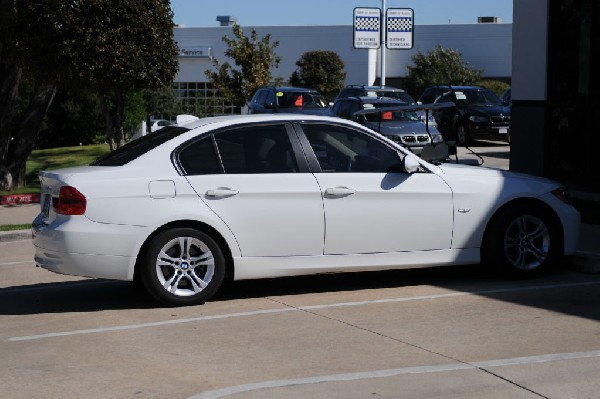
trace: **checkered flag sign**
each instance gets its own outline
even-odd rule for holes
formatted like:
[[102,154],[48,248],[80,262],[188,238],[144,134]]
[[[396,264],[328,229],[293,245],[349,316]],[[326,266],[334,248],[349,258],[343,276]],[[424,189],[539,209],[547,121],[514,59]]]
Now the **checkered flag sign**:
[[412,18],[408,17],[387,17],[387,24],[388,32],[412,32],[413,27],[412,22]]
[[366,17],[356,16],[355,21],[355,27],[356,31],[365,32],[379,32],[380,28],[380,23],[379,18],[375,17]]

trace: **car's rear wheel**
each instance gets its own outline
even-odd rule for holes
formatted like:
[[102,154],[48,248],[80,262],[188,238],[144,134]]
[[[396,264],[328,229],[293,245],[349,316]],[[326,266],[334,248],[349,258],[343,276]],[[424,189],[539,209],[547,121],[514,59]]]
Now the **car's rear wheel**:
[[486,233],[482,254],[484,262],[504,271],[512,277],[520,278],[536,276],[554,267],[561,253],[561,239],[557,228],[551,215],[547,212],[531,205],[518,205],[503,210],[493,218]]
[[456,135],[458,144],[462,146],[467,146],[470,144],[471,140],[470,134],[468,128],[465,124],[462,123],[458,124],[457,129]]
[[216,242],[208,235],[200,231],[189,228],[176,228],[162,232],[155,236],[149,244],[145,252],[141,266],[141,279],[149,293],[161,302],[171,306],[192,305],[203,303],[215,294],[223,282],[225,271],[225,261],[223,253]]

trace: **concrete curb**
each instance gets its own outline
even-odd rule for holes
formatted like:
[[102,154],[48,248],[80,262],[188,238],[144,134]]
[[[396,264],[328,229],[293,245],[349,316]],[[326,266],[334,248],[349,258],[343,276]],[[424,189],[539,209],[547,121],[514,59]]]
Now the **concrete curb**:
[[583,251],[578,251],[576,254],[565,258],[566,266],[571,270],[582,273],[589,274],[600,274],[600,254],[596,253],[589,252]]
[[6,231],[0,232],[0,242],[8,241],[12,241],[26,239],[31,239],[32,237],[32,231],[30,230],[15,230],[13,231]]

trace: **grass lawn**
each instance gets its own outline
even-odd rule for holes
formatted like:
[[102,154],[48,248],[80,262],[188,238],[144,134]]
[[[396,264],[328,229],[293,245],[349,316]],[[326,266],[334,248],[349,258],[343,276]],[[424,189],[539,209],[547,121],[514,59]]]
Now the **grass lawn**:
[[40,191],[38,176],[39,171],[44,170],[50,170],[75,166],[86,165],[101,156],[109,152],[109,148],[108,144],[97,144],[93,145],[54,148],[52,149],[34,150],[27,161],[26,174],[27,186],[10,192],[0,191],[0,195],[12,194],[35,193]]
[[12,231],[19,230],[27,230],[31,229],[31,223],[27,224],[9,225],[0,225],[0,232]]

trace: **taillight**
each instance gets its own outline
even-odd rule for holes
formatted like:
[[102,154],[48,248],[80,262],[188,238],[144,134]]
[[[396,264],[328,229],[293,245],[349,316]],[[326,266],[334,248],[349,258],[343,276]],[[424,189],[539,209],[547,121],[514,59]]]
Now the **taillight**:
[[69,186],[62,186],[58,197],[53,198],[53,207],[56,212],[57,213],[65,215],[84,215],[86,208],[86,197],[73,187]]

